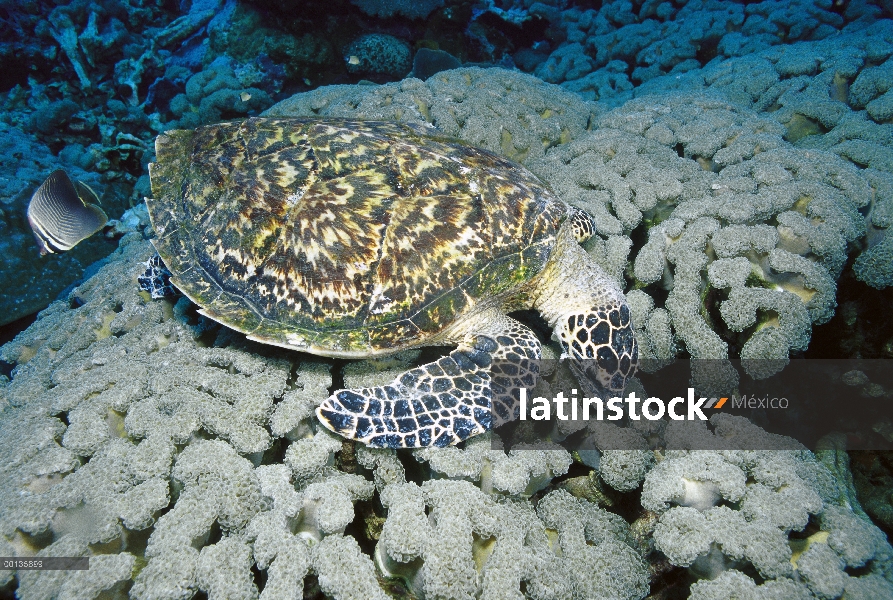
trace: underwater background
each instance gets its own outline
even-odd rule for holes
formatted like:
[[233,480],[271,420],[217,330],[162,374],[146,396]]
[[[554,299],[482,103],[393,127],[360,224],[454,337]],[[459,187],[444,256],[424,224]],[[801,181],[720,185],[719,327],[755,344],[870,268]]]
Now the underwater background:
[[[30,1],[0,1],[0,411],[0,557],[90,556],[89,571],[0,570],[0,598],[696,598],[893,598],[893,410],[882,411],[859,440],[845,418],[808,450],[729,416],[695,432],[620,427],[587,433],[600,451],[572,452],[555,443],[565,431],[526,451],[490,433],[453,448],[394,452],[346,443],[316,425],[313,409],[332,389],[382,384],[420,360],[417,352],[383,361],[333,361],[262,346],[205,319],[186,298],[152,299],[137,283],[152,255],[148,171],[158,133],[258,115],[377,119],[419,124],[522,163],[568,202],[592,214],[599,234],[585,249],[627,293],[642,354],[652,375],[678,359],[749,359],[774,372],[797,359],[893,359],[893,11],[889,0],[696,1],[360,0]],[[41,256],[25,212],[36,189],[57,168],[92,188],[110,222],[68,252]],[[817,374],[853,391],[849,401],[893,399],[893,392],[866,368]],[[738,375],[692,380],[701,390],[735,388]],[[758,439],[759,450],[723,450],[715,437]],[[560,371],[541,384],[559,386]]]

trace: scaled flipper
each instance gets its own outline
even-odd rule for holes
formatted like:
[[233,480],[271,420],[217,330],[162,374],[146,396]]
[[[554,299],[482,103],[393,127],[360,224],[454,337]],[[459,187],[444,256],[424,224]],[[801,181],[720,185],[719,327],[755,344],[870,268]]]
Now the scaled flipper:
[[[455,444],[491,429],[494,421],[501,422],[512,409],[511,389],[523,385],[533,385],[538,367],[532,359],[541,358],[541,348],[535,336],[527,327],[503,316],[487,333],[470,336],[447,356],[405,372],[388,385],[337,391],[317,408],[317,415],[323,425],[338,434],[374,447],[395,448],[443,447]],[[497,405],[497,415],[490,414],[492,405]]]

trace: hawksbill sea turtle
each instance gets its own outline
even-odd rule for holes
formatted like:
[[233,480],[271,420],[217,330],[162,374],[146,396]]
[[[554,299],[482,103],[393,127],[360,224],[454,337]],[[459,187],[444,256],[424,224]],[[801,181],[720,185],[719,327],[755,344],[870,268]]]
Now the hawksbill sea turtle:
[[618,396],[637,365],[637,348],[625,296],[578,244],[594,234],[592,218],[562,201],[530,171],[497,155],[400,123],[325,119],[250,118],[246,120],[166,132],[156,139],[156,162],[149,167],[153,195],[147,202],[156,238],[152,241],[170,271],[173,284],[200,307],[200,313],[260,342],[329,357],[364,358],[425,346],[456,346],[447,356],[405,372],[387,386],[335,391],[315,411],[324,427],[374,447],[405,448],[452,445],[491,428],[494,418],[511,419],[507,388],[530,385],[531,363],[542,357],[541,344],[531,330],[507,313],[533,307],[545,318],[568,355],[585,390]]

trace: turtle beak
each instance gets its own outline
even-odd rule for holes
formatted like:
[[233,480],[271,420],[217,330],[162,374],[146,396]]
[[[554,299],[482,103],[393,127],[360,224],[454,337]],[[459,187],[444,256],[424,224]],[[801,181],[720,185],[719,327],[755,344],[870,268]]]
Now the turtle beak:
[[598,397],[605,401],[612,397],[622,397],[627,381],[635,374],[638,362],[638,349],[636,339],[631,326],[626,326],[614,332],[611,348],[619,355],[608,360],[599,359],[591,360],[570,360],[570,367],[584,391],[591,398]]
[[[571,361],[569,365],[577,380],[583,389],[584,395],[590,398],[599,398],[606,402],[611,397],[620,395],[612,391],[605,383],[605,377],[608,373],[596,365],[593,361],[589,361],[582,363],[575,361]],[[622,394],[622,388],[619,393]]]

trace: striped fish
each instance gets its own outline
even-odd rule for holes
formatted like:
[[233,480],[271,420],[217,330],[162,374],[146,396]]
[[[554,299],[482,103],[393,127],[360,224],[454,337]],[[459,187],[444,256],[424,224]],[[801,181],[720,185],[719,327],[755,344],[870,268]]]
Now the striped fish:
[[36,239],[41,255],[67,251],[102,228],[109,219],[101,208],[91,201],[98,202],[98,195],[90,188],[81,182],[73,183],[64,170],[56,170],[44,181],[31,198],[27,211],[28,221]]

